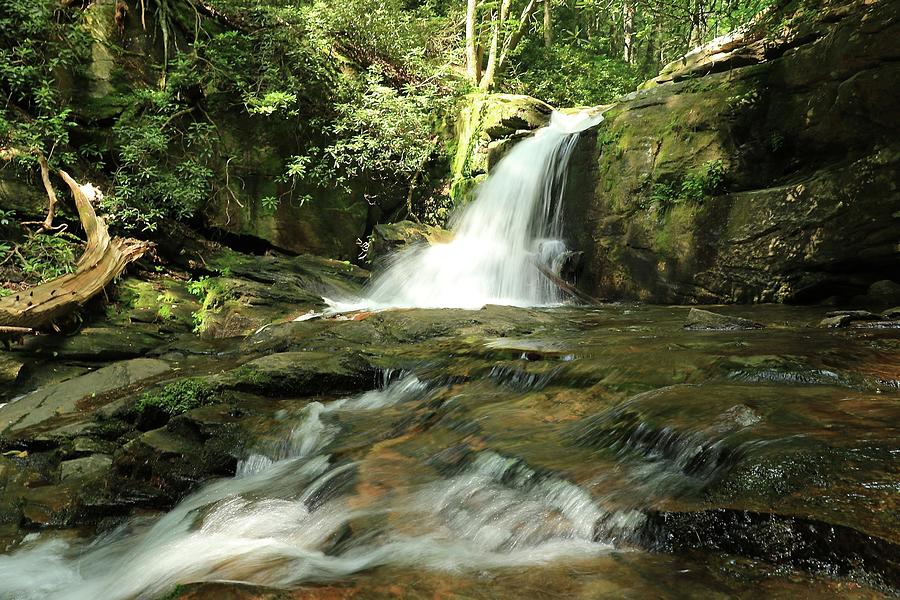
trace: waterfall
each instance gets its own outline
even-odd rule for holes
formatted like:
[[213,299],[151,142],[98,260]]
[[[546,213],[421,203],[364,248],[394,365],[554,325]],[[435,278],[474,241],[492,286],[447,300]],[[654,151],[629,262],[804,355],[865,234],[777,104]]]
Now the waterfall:
[[562,291],[541,272],[541,268],[552,271],[554,263],[567,249],[561,238],[561,202],[564,192],[568,162],[580,132],[602,121],[602,115],[585,111],[571,114],[554,112],[549,125],[519,143],[499,162],[476,192],[476,199],[458,214],[454,224],[452,242],[418,245],[402,250],[391,259],[389,267],[373,279],[362,302],[333,306],[340,310],[364,308],[462,308],[477,309],[487,304],[522,306],[542,306],[560,303],[563,299]]

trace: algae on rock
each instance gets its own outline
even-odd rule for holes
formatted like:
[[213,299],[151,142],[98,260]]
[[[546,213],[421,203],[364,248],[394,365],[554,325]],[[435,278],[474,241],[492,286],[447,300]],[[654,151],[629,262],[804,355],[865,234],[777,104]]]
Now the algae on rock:
[[509,149],[513,141],[548,123],[553,109],[542,101],[523,95],[477,93],[465,97],[456,122],[456,153],[451,166],[451,197],[455,205],[460,205],[470,200],[473,189],[486,177],[489,167],[496,163]]

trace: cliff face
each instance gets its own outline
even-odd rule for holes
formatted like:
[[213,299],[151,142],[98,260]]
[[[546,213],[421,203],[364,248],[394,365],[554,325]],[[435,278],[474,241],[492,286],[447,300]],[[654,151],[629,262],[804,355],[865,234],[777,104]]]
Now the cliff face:
[[900,87],[900,1],[870,0],[853,2],[793,2],[763,16],[738,35],[711,44],[666,68],[662,75],[609,110],[602,126],[583,134],[571,170],[566,205],[569,243],[586,253],[578,286],[603,298],[633,298],[653,302],[807,302],[835,297],[847,301],[866,293],[873,283],[900,279],[900,107],[896,94]]
[[474,93],[468,96],[462,104],[455,126],[456,148],[451,167],[451,196],[456,206],[470,201],[474,188],[486,177],[489,170],[517,141],[529,135],[536,129],[548,125],[553,108],[538,99],[523,95]]

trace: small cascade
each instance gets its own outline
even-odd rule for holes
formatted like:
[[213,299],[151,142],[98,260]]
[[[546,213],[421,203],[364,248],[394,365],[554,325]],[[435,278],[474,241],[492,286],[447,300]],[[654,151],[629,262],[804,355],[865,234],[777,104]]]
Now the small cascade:
[[[453,571],[541,564],[565,557],[581,559],[609,551],[610,545],[596,539],[596,524],[610,518],[585,489],[558,477],[535,471],[518,459],[505,457],[486,449],[478,453],[453,476],[422,482],[380,499],[361,496],[354,483],[359,463],[333,459],[326,449],[343,433],[342,419],[374,413],[396,405],[428,401],[431,387],[409,374],[392,381],[382,389],[327,403],[312,402],[302,411],[285,438],[248,456],[238,467],[236,477],[207,484],[157,520],[135,519],[87,543],[52,540],[23,547],[18,553],[0,557],[0,599],[118,600],[158,598],[179,583],[228,580],[285,588],[303,582],[329,581],[381,565]],[[404,524],[400,530],[377,524],[385,515]],[[368,525],[358,535],[347,537],[353,523]]]
[[346,304],[334,303],[333,308],[340,310],[364,308],[479,308],[487,304],[522,306],[545,306],[563,302],[562,292],[540,270],[551,271],[568,250],[561,238],[562,228],[561,209],[569,160],[580,132],[601,122],[602,114],[584,111],[571,114],[553,113],[550,124],[516,145],[497,165],[477,191],[475,200],[460,213],[453,227],[453,240],[447,243],[414,246],[398,253],[384,272],[376,276],[362,301]]

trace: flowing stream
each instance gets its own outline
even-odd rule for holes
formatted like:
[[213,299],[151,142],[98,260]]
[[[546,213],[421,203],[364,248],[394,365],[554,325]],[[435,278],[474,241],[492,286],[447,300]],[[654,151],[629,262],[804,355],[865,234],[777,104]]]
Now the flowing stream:
[[460,212],[452,229],[453,238],[450,242],[414,246],[398,253],[384,272],[376,275],[363,300],[334,303],[338,311],[365,308],[479,308],[487,304],[519,306],[545,306],[557,304],[563,300],[562,292],[541,270],[554,272],[555,263],[567,250],[562,238],[561,208],[569,159],[580,132],[601,122],[602,114],[589,110],[572,114],[553,112],[549,125],[517,144],[500,160],[484,183],[476,189],[476,198]]
[[[137,516],[94,534],[47,530],[0,558],[0,599],[147,600],[165,597],[178,583],[235,582],[311,591],[296,598],[331,597],[328,586],[360,586],[362,598],[431,597],[441,589],[465,598],[654,597],[705,597],[722,591],[753,596],[762,576],[772,597],[879,597],[873,590],[784,568],[799,565],[837,574],[858,573],[867,585],[897,585],[893,570],[895,515],[881,509],[900,488],[890,461],[898,454],[895,407],[897,378],[886,379],[892,331],[845,340],[806,327],[699,335],[681,330],[678,312],[668,308],[562,306],[538,311],[500,306],[481,310],[387,311],[371,318],[443,331],[444,342],[407,343],[401,350],[414,356],[408,372],[384,371],[376,389],[342,397],[324,396],[270,400],[266,419],[235,469],[235,476],[206,483],[166,513]],[[369,322],[335,321],[325,336],[370,328]],[[728,558],[728,552],[784,561],[776,567]],[[677,550],[684,545],[710,551],[702,563]],[[487,327],[477,334],[465,329],[479,320]],[[711,502],[742,508],[707,510]],[[723,363],[722,348],[739,348]],[[518,335],[497,338],[497,327]]]
[[[566,167],[579,132],[603,119],[600,115],[555,113],[550,124],[515,146],[478,191],[477,199],[460,214],[451,243],[409,248],[373,281],[365,297],[333,308],[475,308],[467,310],[374,311],[363,319],[279,324],[252,335],[243,348],[267,347],[304,373],[337,356],[342,370],[365,359],[382,378],[371,390],[339,396],[314,386],[255,400],[264,408],[247,409],[249,440],[232,477],[204,483],[167,512],[144,514],[86,531],[31,534],[12,553],[0,557],[0,598],[15,600],[151,600],[167,596],[179,583],[226,582],[312,592],[290,598],[346,597],[395,598],[724,597],[871,597],[900,587],[896,515],[891,513],[900,481],[890,466],[900,453],[896,425],[899,370],[896,333],[886,330],[843,333],[809,327],[810,315],[788,307],[753,307],[754,315],[778,327],[749,331],[691,332],[682,329],[685,308],[618,305],[587,307],[564,305],[558,288],[542,273],[564,254],[560,218]],[[203,429],[201,417],[185,415],[182,423],[134,433],[136,443],[157,432],[175,436],[181,428]],[[209,372],[223,369],[215,355],[195,359]],[[336,373],[322,365],[325,381]]]
[[[594,540],[594,524],[604,513],[586,491],[562,479],[539,477],[520,461],[489,452],[479,453],[460,473],[437,482],[417,485],[385,499],[366,499],[350,493],[350,481],[360,466],[354,462],[333,461],[325,449],[342,433],[338,420],[407,403],[422,402],[431,390],[414,376],[403,376],[375,391],[327,403],[311,402],[299,414],[296,425],[275,444],[248,456],[239,466],[237,477],[205,486],[154,523],[131,522],[85,545],[54,541],[0,560],[0,593],[2,597],[82,600],[152,598],[185,581],[240,580],[283,588],[301,582],[333,580],[381,564],[449,570],[502,567],[546,563],[562,557],[589,556],[608,550],[608,544]],[[340,543],[350,527],[369,522],[367,533],[352,542]],[[388,517],[406,523],[402,529],[370,525]]]

